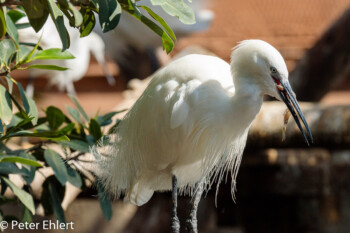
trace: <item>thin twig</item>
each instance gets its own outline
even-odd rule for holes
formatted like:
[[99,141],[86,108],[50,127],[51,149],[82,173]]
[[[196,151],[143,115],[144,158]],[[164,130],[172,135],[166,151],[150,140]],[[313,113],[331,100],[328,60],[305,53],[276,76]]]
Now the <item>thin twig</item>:
[[26,150],[29,152],[33,151],[37,149],[38,149],[43,146],[44,142],[38,142],[37,144],[33,146]]
[[74,160],[76,160],[81,156],[85,154],[84,152],[79,152],[78,154],[73,156],[69,158],[67,158],[67,161]]
[[39,173],[46,179],[47,177],[43,172],[38,169],[36,171]]
[[77,160],[78,162],[91,163],[92,163],[94,162],[90,160],[78,159]]
[[95,178],[91,173],[90,171],[84,168],[76,161],[72,161],[72,165],[76,167],[77,170],[83,174],[84,174],[85,177],[92,183],[94,183],[95,179]]

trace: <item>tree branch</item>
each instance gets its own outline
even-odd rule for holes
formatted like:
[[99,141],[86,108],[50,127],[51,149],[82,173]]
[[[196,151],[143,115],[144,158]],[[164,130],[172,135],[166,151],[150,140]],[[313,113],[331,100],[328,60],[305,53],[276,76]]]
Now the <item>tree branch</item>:
[[[339,148],[343,149],[350,148],[350,106],[336,106],[307,103],[300,103],[301,106],[314,138],[314,142],[310,147],[315,147],[330,148],[334,149]],[[280,102],[265,102],[262,109],[256,118],[249,132],[247,148],[250,149],[273,148],[302,148],[307,146],[292,116],[290,117],[286,132],[286,139],[283,143],[282,140],[283,114],[286,108],[284,104]]]

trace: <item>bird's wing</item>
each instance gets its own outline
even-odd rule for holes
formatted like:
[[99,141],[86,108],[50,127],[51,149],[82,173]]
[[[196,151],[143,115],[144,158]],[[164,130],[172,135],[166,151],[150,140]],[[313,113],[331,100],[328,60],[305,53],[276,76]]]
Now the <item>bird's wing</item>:
[[186,129],[193,123],[192,121],[196,119],[200,119],[210,114],[214,111],[219,111],[223,108],[222,104],[227,98],[233,94],[234,88],[227,88],[223,87],[219,81],[215,80],[209,80],[204,82],[197,80],[192,80],[188,82],[180,85],[180,86],[174,94],[175,101],[172,107],[171,117],[170,121],[170,125],[171,129],[177,128],[182,125],[186,122]]
[[172,129],[176,128],[182,124],[188,117],[190,106],[188,102],[189,101],[188,97],[198,86],[202,84],[202,81],[196,79],[192,79],[185,83],[179,84],[179,87],[176,92],[177,98],[177,99],[173,106],[171,115],[170,124],[170,125]]
[[189,106],[186,102],[184,98],[184,94],[182,92],[180,96],[180,97],[175,103],[173,107],[171,116],[170,125],[171,129],[177,128],[180,125],[185,121],[189,112]]
[[[234,87],[230,70],[230,66],[224,61],[216,57],[203,55],[197,55],[188,55],[173,62],[156,74],[150,86],[155,86],[156,90],[159,90],[160,98],[165,97],[162,95],[166,95],[166,100],[171,102],[172,105],[170,123],[170,127],[173,129],[178,127],[185,122],[188,117],[189,112],[191,108],[195,108],[197,106],[190,106],[189,102],[189,98],[200,85],[209,81],[214,81],[231,94],[232,96],[234,92]],[[211,89],[206,88],[206,90],[211,91]]]

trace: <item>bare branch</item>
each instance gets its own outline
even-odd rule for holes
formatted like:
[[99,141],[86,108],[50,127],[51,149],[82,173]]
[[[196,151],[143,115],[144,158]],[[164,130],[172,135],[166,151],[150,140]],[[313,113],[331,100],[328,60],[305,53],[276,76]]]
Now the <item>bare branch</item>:
[[[350,142],[350,106],[337,106],[317,104],[307,103],[301,103],[301,107],[304,113],[314,138],[314,143],[310,147],[337,148],[349,148]],[[286,108],[284,104],[279,102],[268,102],[263,105],[262,109],[253,123],[249,133],[247,148],[253,149],[260,148],[275,148],[298,147],[302,148],[307,146],[294,120],[291,117],[287,126],[286,135],[286,139],[283,143],[282,140],[283,114]]]

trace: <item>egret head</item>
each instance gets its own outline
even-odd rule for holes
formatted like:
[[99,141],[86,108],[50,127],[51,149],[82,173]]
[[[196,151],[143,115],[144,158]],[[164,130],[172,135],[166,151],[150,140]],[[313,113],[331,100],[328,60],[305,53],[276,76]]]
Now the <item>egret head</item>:
[[304,125],[310,138],[311,142],[313,142],[312,134],[297,102],[296,97],[290,86],[288,79],[288,70],[283,58],[276,48],[265,42],[260,40],[246,40],[239,43],[239,45],[235,47],[231,57],[231,70],[234,80],[235,88],[247,87],[247,85],[242,85],[243,83],[252,85],[258,89],[262,94],[266,94],[276,98],[286,104],[304,137],[305,141],[309,146],[309,141],[300,122],[299,117]]

